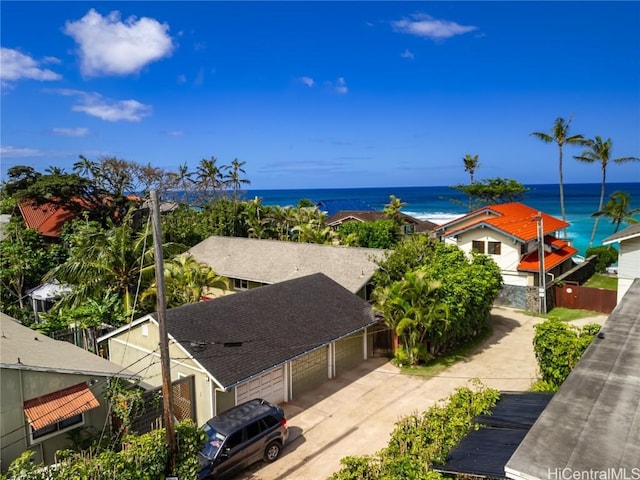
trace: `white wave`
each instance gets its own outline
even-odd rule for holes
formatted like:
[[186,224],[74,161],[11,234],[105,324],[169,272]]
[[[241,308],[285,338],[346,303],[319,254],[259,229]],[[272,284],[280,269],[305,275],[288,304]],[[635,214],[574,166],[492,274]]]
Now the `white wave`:
[[444,212],[418,212],[404,211],[403,209],[403,213],[404,213],[420,220],[425,220],[430,221],[436,224],[441,225],[461,217],[465,214],[455,214]]

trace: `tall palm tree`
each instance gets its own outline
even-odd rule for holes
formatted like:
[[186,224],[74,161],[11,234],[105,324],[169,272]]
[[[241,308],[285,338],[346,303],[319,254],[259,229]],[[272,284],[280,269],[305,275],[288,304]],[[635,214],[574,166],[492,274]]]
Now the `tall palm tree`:
[[[605,141],[599,136],[595,136],[594,140],[587,140],[583,142],[587,149],[580,155],[573,157],[581,162],[592,163],[600,163],[602,173],[602,177],[600,197],[598,211],[602,211],[604,207],[604,201],[606,185],[606,172],[607,166],[611,161],[615,163],[625,163],[631,161],[638,161],[640,159],[635,157],[621,157],[613,159],[611,157],[612,142],[610,138]],[[588,247],[592,246],[596,233],[599,217],[596,215]]]
[[[479,159],[479,155],[466,154],[463,159],[465,171],[470,174],[470,184],[474,184],[474,176],[475,172],[480,166]],[[473,200],[473,195],[469,195],[469,201],[468,210],[471,211],[473,207],[472,198]]]
[[603,216],[610,218],[615,227],[614,233],[617,233],[620,227],[623,222],[631,224],[639,222],[633,216],[640,212],[640,208],[630,209],[630,195],[624,192],[616,191],[610,195],[610,197],[604,207],[593,214],[596,218]]
[[474,183],[474,175],[476,171],[481,165],[479,162],[479,155],[466,154],[463,159],[465,171],[470,174],[470,183]]
[[542,132],[534,132],[530,134],[546,143],[554,142],[558,145],[559,155],[558,167],[559,169],[559,185],[561,209],[562,220],[566,222],[566,217],[563,182],[563,145],[570,144],[580,145],[584,144],[584,139],[582,134],[569,136],[569,129],[572,118],[566,120],[559,116],[555,121],[550,134]]
[[227,172],[223,177],[224,182],[232,188],[233,195],[233,199],[237,202],[242,185],[248,185],[252,182],[245,178],[241,178],[240,174],[246,174],[245,170],[242,168],[246,163],[245,161],[241,162],[236,158],[232,161],[231,165],[224,168]]
[[[167,307],[174,308],[189,303],[198,303],[209,289],[216,288],[223,290],[229,290],[229,280],[225,277],[217,275],[214,269],[207,265],[200,263],[191,255],[181,255],[174,258],[164,266],[165,286],[165,292]],[[143,292],[141,300],[145,301],[151,299],[155,300],[157,296],[157,286],[155,282]]]
[[202,159],[199,164],[196,170],[196,185],[201,195],[203,204],[211,201],[212,197],[215,198],[218,192],[222,189],[223,183],[223,175],[222,170],[217,164],[217,158],[213,156],[209,159]]

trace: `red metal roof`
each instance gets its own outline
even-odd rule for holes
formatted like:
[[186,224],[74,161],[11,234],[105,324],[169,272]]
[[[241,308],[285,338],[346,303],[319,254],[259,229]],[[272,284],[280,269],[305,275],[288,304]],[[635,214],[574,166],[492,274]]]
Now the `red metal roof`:
[[[577,249],[568,245],[567,245],[562,248],[548,252],[545,251],[544,258],[544,263],[545,271],[548,271],[570,258],[577,253]],[[518,271],[538,272],[540,267],[538,257],[538,250],[531,252],[523,257],[518,266]]]
[[[523,241],[529,241],[537,238],[537,224],[536,217],[539,211],[519,202],[497,204],[480,208],[466,215],[441,226],[446,232],[445,236],[454,235],[462,230],[467,230],[485,224]],[[543,231],[544,235],[569,227],[568,223],[547,214],[540,212],[542,216]],[[474,223],[458,228],[454,228],[458,224],[463,223],[470,219],[476,219]],[[446,231],[450,225],[454,230]]]
[[24,411],[33,429],[38,430],[57,422],[74,416],[97,407],[100,405],[97,399],[89,389],[86,383],[81,383],[56,392],[29,400],[24,402]]

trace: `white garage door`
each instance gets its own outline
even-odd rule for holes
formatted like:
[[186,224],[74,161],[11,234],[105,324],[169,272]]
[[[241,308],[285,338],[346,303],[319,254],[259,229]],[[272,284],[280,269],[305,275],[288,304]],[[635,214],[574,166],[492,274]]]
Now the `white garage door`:
[[240,385],[236,386],[236,405],[254,398],[261,398],[275,404],[284,402],[284,383],[283,366],[275,369]]

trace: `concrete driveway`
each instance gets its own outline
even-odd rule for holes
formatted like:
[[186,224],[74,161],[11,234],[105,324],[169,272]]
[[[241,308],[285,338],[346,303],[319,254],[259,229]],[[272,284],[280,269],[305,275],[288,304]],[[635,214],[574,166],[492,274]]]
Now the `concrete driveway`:
[[[271,464],[258,463],[239,475],[234,479],[271,480],[281,479],[310,480],[325,479],[340,468],[340,459],[349,455],[372,454],[386,446],[397,419],[412,413],[424,411],[439,400],[445,398],[459,386],[466,385],[470,379],[478,378],[486,385],[505,391],[526,391],[536,378],[537,367],[532,346],[535,324],[542,320],[505,308],[495,308],[492,312],[493,331],[491,336],[465,360],[457,363],[433,378],[415,377],[400,374],[397,368],[385,359],[375,358],[368,361],[295,400],[283,405],[287,415],[290,432],[289,440],[278,460]],[[608,316],[604,315],[579,321],[579,323],[603,323]]]

